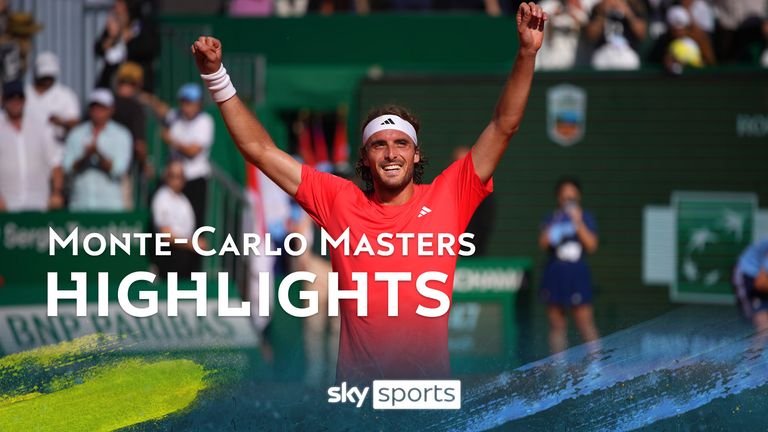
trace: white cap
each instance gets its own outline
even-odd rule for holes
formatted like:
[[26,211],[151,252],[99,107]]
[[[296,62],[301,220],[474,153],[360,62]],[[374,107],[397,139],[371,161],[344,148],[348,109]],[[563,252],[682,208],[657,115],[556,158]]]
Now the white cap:
[[667,21],[669,25],[673,28],[685,28],[689,26],[691,22],[691,18],[689,13],[687,9],[682,6],[677,5],[669,8],[667,12]]
[[114,98],[111,91],[105,88],[96,88],[90,93],[88,100],[89,104],[94,104],[94,103],[102,105],[106,107],[112,107],[114,104]]
[[35,61],[34,74],[35,77],[50,77],[57,78],[60,72],[60,68],[58,58],[54,53],[47,51],[38,54]]

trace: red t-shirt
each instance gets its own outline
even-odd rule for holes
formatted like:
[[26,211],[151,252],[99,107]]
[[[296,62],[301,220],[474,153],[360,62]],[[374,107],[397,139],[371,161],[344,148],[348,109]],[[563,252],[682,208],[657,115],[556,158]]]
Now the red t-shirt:
[[[437,308],[439,302],[421,295],[416,288],[416,279],[427,270],[448,274],[447,282],[430,281],[427,287],[444,292],[450,299],[459,245],[457,241],[480,202],[493,190],[492,179],[484,185],[475,172],[471,154],[455,162],[445,170],[429,185],[415,185],[414,194],[406,204],[394,206],[382,205],[350,181],[303,166],[300,184],[296,196],[297,201],[320,226],[335,240],[350,227],[350,255],[345,255],[343,247],[329,248],[332,266],[339,276],[339,290],[357,289],[357,284],[352,281],[352,272],[368,272],[368,316],[357,316],[357,300],[340,300],[341,331],[336,380],[361,382],[377,379],[447,378],[450,374],[448,347],[448,313],[433,319],[416,314],[417,307]],[[395,252],[387,257],[367,254],[352,255],[364,233],[375,251],[385,249],[378,247],[377,236],[381,233],[433,233],[431,250],[434,256],[418,256],[417,238],[409,239],[407,254],[404,254],[402,240],[390,239]],[[398,316],[388,316],[388,282],[373,279],[376,272],[411,272],[411,281],[399,283]],[[454,254],[437,255],[437,233],[450,233],[457,240],[452,249]]]

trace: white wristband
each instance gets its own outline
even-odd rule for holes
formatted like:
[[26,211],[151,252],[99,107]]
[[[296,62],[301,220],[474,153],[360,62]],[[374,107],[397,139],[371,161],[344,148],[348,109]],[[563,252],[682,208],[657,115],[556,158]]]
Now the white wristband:
[[231,98],[236,94],[236,90],[231,82],[230,78],[226,70],[222,64],[217,72],[209,74],[200,74],[201,78],[204,80],[213,100],[216,102],[223,102]]

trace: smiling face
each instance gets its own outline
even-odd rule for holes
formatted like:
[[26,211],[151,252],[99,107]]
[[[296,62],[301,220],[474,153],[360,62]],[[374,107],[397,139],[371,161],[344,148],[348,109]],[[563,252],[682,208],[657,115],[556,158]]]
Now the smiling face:
[[363,161],[365,167],[369,168],[373,179],[374,189],[380,192],[400,192],[413,183],[415,164],[420,161],[419,151],[409,136],[401,131],[393,130],[382,130],[371,136],[365,145],[365,157]]

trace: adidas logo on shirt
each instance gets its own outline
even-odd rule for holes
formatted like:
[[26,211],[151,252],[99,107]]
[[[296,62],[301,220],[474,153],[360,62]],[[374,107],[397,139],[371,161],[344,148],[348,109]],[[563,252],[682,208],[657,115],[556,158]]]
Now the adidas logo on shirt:
[[428,214],[433,211],[431,209],[425,206],[423,206],[417,218],[420,218]]
[[384,122],[381,123],[381,125],[385,125],[389,124],[390,125],[394,125],[395,123],[391,118],[387,118]]

